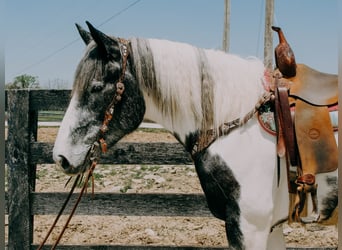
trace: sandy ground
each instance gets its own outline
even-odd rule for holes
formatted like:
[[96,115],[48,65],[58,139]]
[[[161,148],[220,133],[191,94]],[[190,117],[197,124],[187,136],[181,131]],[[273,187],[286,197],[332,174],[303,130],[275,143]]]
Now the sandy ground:
[[[127,217],[111,216],[75,216],[72,220],[61,241],[62,244],[133,244],[176,245],[213,246],[226,246],[224,223],[214,218],[160,217],[143,217],[131,216]],[[154,192],[202,193],[195,171],[193,166],[148,166],[132,165],[128,166],[110,165],[98,165],[95,171],[95,192],[131,192],[135,193]],[[298,224],[285,225],[283,227],[288,247],[336,247],[338,243],[338,232],[335,226],[308,225],[304,227]],[[69,192],[64,187],[68,177],[64,175],[53,165],[38,165],[36,190],[40,192],[62,191]],[[138,131],[124,139],[130,141],[175,141],[172,135],[165,133],[158,133],[142,131]],[[34,242],[39,245],[53,221],[55,216],[35,216]],[[53,142],[56,134],[56,128],[40,128],[38,135],[38,141]],[[51,243],[57,238],[57,232],[55,232],[47,243]],[[59,232],[66,218],[63,217],[56,231]]]

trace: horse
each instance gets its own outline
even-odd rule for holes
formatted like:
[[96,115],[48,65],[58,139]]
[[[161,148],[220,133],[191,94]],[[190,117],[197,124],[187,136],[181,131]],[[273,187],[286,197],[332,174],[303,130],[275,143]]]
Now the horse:
[[[211,213],[216,217],[224,221],[229,248],[238,250],[285,249],[285,243],[281,224],[288,216],[289,199],[286,168],[282,167],[277,170],[276,138],[263,130],[258,122],[255,106],[264,94],[268,83],[264,65],[259,59],[252,57],[246,58],[216,50],[198,48],[191,45],[167,40],[136,38],[124,39],[104,34],[87,21],[89,32],[77,25],[80,34],[86,46],[86,51],[76,70],[70,102],[58,131],[53,150],[53,158],[57,165],[68,175],[77,175],[89,170],[91,163],[90,151],[94,150],[94,142],[109,148],[116,144],[119,140],[136,129],[144,119],[152,120],[169,130],[191,155]],[[320,174],[315,177],[321,187],[318,191],[319,206],[322,216],[329,216],[332,209],[329,200],[335,200],[337,176],[337,170],[330,173]],[[282,165],[285,159],[280,159]]]

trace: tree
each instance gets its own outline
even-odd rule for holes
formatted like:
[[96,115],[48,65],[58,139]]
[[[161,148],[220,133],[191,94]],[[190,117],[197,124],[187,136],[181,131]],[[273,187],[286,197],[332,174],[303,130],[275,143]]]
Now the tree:
[[20,75],[14,78],[13,82],[11,83],[6,84],[6,89],[20,89],[35,88],[39,88],[39,86],[38,77],[25,74],[21,75]]

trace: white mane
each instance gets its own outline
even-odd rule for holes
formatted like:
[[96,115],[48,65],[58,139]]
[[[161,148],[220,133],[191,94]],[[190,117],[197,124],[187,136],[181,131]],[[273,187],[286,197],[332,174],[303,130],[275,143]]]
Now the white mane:
[[[227,54],[221,51],[200,49],[187,44],[155,39],[132,39],[132,48],[137,77],[145,93],[145,98],[148,103],[147,107],[153,107],[145,114],[158,122],[165,121],[170,130],[187,132],[202,128],[216,128],[223,123],[243,116],[251,110],[264,90],[262,82],[264,78],[264,66],[262,62],[255,58],[244,59],[235,55]],[[182,124],[183,128],[175,128],[173,124]],[[149,73],[144,75],[145,68],[149,68]],[[162,116],[157,117],[161,110]]]

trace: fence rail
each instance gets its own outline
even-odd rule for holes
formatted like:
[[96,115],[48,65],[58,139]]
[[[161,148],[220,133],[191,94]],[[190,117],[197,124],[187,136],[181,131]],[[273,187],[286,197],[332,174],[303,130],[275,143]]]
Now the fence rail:
[[[37,142],[38,116],[40,110],[65,111],[70,97],[70,90],[14,90],[6,92],[6,108],[8,116],[8,135],[6,143],[6,162],[8,166],[8,193],[6,193],[6,211],[8,215],[8,249],[36,249],[37,246],[32,244],[34,231],[33,226],[35,215],[56,215],[58,208],[55,204],[63,204],[67,194],[63,193],[43,193],[35,192],[36,164],[53,163],[52,156],[52,143]],[[200,194],[130,194],[108,193],[97,193],[94,197],[84,196],[79,206],[76,213],[82,215],[114,215],[137,216],[211,216],[206,204],[204,196]],[[146,164],[167,165],[192,164],[191,160],[181,145],[177,143],[119,143],[100,158],[100,163],[109,164]],[[206,250],[227,249],[222,247],[158,246],[92,245],[88,246],[74,245],[61,245],[56,249],[86,249],[103,250],[107,249],[120,250],[170,250],[174,249],[193,250],[208,249]],[[331,250],[337,248],[320,248],[324,250]],[[299,248],[288,248],[288,250],[294,250]],[[300,248],[302,250],[314,248]],[[43,249],[51,249],[47,246]]]

